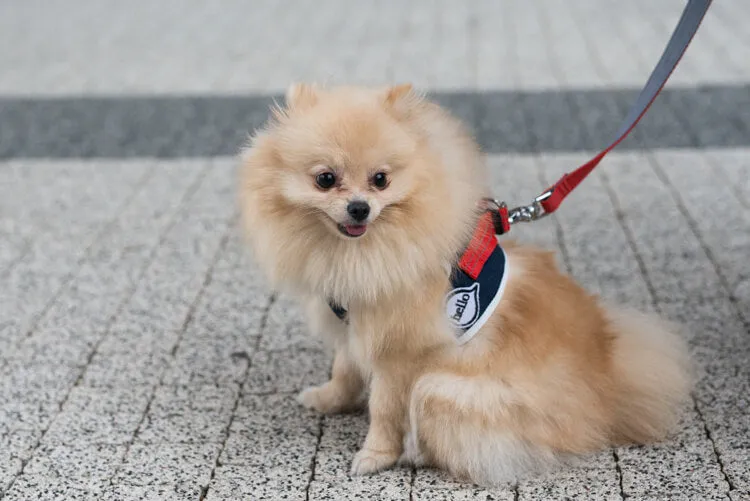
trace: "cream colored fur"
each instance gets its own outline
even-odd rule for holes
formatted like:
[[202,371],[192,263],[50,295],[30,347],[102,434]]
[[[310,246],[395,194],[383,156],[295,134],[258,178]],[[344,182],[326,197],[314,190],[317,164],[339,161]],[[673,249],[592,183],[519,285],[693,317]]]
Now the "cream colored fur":
[[[352,473],[361,474],[383,470],[399,460],[445,468],[460,478],[488,486],[551,466],[567,455],[586,453],[620,443],[642,443],[662,439],[675,423],[690,389],[686,350],[679,336],[652,317],[605,308],[557,269],[549,253],[502,241],[512,269],[506,292],[493,316],[470,343],[458,347],[441,305],[449,286],[448,271],[468,241],[478,217],[477,200],[488,195],[486,170],[477,146],[459,122],[407,86],[379,89],[345,87],[326,89],[297,84],[289,89],[286,106],[275,109],[273,121],[256,133],[243,156],[241,191],[244,220],[252,250],[274,285],[297,295],[308,312],[311,329],[327,337],[334,352],[332,380],[301,392],[300,403],[324,413],[343,412],[359,406],[366,395],[371,424],[362,448],[352,460]],[[365,234],[358,238],[343,235],[340,228],[351,223],[345,207],[353,199],[368,201],[371,210]],[[350,322],[346,326],[329,310],[329,299],[348,308]],[[335,173],[337,185],[323,190],[315,182],[321,171]],[[387,173],[389,184],[384,190],[372,184],[376,173]]]

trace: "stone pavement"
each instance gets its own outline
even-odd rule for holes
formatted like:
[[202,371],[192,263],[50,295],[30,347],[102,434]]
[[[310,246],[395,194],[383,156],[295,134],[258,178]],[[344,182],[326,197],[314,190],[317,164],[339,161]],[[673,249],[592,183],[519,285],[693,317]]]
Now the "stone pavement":
[[348,477],[348,466],[367,429],[366,414],[322,417],[302,409],[293,400],[297,390],[326,380],[330,357],[309,334],[297,308],[288,298],[272,296],[246,254],[237,225],[235,154],[248,132],[265,118],[267,105],[293,80],[374,83],[411,81],[426,89],[471,124],[488,154],[496,194],[523,203],[609,138],[660,53],[684,3],[680,0],[611,2],[593,0],[353,2],[339,0],[198,2],[194,1],[30,0],[0,5],[0,500],[17,500],[454,499],[748,500],[750,491],[750,149],[750,4],[741,0],[715,2],[671,83],[638,129],[552,218],[514,230],[514,236],[556,250],[562,267],[607,299],[657,311],[683,324],[700,371],[692,405],[677,433],[665,444],[609,450],[551,475],[488,491],[461,484],[430,470],[395,469],[372,477]]

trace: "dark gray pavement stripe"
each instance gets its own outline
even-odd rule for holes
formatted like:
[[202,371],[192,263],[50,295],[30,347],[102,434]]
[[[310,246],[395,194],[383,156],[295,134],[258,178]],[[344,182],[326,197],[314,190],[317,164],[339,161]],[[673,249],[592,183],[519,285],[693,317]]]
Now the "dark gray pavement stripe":
[[[236,153],[251,130],[265,122],[268,108],[275,96],[263,95],[233,96],[209,96],[142,96],[31,98],[0,97],[0,158],[116,158],[149,157],[171,158],[232,155]],[[637,89],[610,89],[525,92],[502,91],[437,93],[430,96],[445,105],[472,126],[481,145],[489,153],[598,150],[609,142],[636,94]],[[669,89],[664,90],[632,135],[617,149],[652,148],[736,147],[750,145],[750,84]]]

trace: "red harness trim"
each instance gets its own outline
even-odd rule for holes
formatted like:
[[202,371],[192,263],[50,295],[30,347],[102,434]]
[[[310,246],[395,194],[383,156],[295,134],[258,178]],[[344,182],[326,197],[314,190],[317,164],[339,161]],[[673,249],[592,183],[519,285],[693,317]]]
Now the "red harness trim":
[[[492,212],[486,211],[480,218],[471,240],[466,250],[461,257],[459,263],[459,267],[470,277],[475,281],[481,272],[485,264],[497,245],[496,232]],[[506,210],[506,222],[507,220],[507,208]]]

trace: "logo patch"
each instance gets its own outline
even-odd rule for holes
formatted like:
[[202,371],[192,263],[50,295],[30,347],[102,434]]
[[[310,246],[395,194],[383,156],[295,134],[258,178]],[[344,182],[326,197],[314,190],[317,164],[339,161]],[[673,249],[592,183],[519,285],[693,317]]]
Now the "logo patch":
[[462,287],[454,289],[447,294],[445,305],[447,316],[454,326],[460,329],[468,329],[478,320],[481,310],[480,306],[479,293],[480,284],[476,282],[469,287]]

